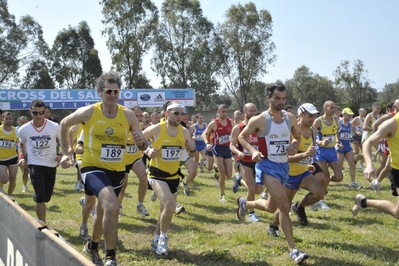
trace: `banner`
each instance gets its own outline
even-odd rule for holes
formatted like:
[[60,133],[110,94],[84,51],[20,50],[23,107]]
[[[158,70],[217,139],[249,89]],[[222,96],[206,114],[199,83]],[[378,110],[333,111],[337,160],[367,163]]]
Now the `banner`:
[[[68,90],[51,89],[29,90],[11,90],[0,90],[0,109],[5,110],[24,110],[29,109],[30,103],[34,100],[42,100],[52,109],[74,109],[96,103],[102,99],[100,97],[95,89],[85,90],[86,89]],[[178,101],[187,106],[195,106],[195,91],[191,89],[121,89],[118,103],[129,108],[138,105],[142,107],[160,107],[167,101]]]

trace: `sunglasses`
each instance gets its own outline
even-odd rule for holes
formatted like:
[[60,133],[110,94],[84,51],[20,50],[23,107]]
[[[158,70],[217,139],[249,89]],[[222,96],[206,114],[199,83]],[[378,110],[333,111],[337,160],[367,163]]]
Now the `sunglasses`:
[[32,111],[30,112],[34,115],[42,115],[46,112],[44,111],[39,111],[41,112],[36,111]]
[[186,114],[185,112],[172,111],[171,113],[177,116],[180,116],[178,115],[182,116]]
[[119,92],[119,90],[109,89],[104,89],[106,90],[102,90],[107,94],[111,94],[113,92],[116,94],[120,93]]

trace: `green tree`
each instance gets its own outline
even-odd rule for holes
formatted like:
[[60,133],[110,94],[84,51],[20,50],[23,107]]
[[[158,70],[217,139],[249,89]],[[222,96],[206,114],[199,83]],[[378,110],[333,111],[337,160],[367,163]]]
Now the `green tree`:
[[325,101],[330,100],[335,102],[338,104],[339,100],[337,90],[333,87],[333,82],[326,77],[323,77],[316,73],[311,72],[309,68],[304,65],[296,70],[294,74],[293,78],[286,81],[286,86],[292,89],[292,97],[296,105],[300,105],[307,102],[313,104],[319,108],[323,105]]
[[47,45],[44,40],[41,26],[29,15],[22,16],[17,24],[15,21],[15,16],[8,12],[8,4],[6,0],[0,0],[0,86],[3,86],[11,82],[17,83],[20,74],[20,70],[30,62],[36,60],[38,56],[42,56],[46,54]]
[[394,83],[385,84],[384,88],[381,94],[381,98],[383,102],[388,103],[392,102],[397,99],[399,98],[399,79]]
[[94,41],[90,33],[90,29],[86,21],[81,21],[76,29],[70,25],[68,28],[61,31],[57,35],[51,50],[51,72],[57,82],[59,87],[71,89],[80,89],[95,88],[95,80],[101,75],[102,71],[101,63],[96,49],[94,49]]
[[236,99],[241,107],[248,100],[248,93],[251,87],[259,78],[267,73],[267,66],[275,61],[275,53],[274,55],[275,45],[271,40],[272,32],[272,18],[270,13],[266,10],[262,10],[258,11],[254,3],[250,2],[244,5],[239,4],[232,6],[226,13],[226,21],[216,28],[222,39],[224,49],[223,62],[219,72],[219,77],[223,80],[226,90]]
[[371,88],[371,83],[367,76],[369,71],[364,68],[364,64],[362,60],[355,60],[354,65],[352,71],[350,69],[350,62],[346,60],[341,62],[341,63],[334,72],[335,76],[335,84],[343,93],[341,94],[343,101],[351,106],[354,110],[358,110],[362,105],[364,103],[374,102],[377,97],[377,91],[373,88]]
[[21,87],[23,89],[54,89],[55,85],[54,81],[50,75],[49,70],[45,61],[41,60],[37,60],[31,62],[25,72],[26,73],[23,79],[23,81]]
[[116,70],[121,73],[125,81],[127,88],[151,88],[149,81],[142,69],[143,58],[148,52],[152,45],[154,34],[157,28],[158,22],[158,11],[154,3],[149,0],[103,0],[99,2],[103,8],[102,10],[103,18],[102,22],[104,26],[103,35],[108,37],[107,46],[111,54],[112,59],[112,63],[116,66]]
[[211,63],[214,51],[212,38],[213,24],[208,19],[204,17],[199,0],[165,0],[161,9],[162,16],[156,37],[154,55],[152,59],[152,68],[161,79],[163,87],[178,88],[188,88],[194,86],[199,96],[199,105],[204,105],[207,98],[201,96],[212,94],[210,92],[214,91],[217,85],[214,73],[217,71],[212,67],[216,64]]

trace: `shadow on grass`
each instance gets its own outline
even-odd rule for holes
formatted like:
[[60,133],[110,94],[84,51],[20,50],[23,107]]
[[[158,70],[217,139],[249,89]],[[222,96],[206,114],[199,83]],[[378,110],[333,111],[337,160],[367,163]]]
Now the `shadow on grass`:
[[180,249],[175,249],[171,248],[173,249],[169,249],[168,255],[160,256],[153,252],[148,249],[144,249],[132,251],[135,252],[139,260],[144,260],[150,258],[157,261],[157,265],[165,265],[171,263],[170,265],[178,263],[183,264],[207,266],[220,265],[233,265],[231,266],[246,265],[252,266],[259,265],[273,265],[263,260],[258,260],[251,262],[241,260],[230,255],[229,250],[218,249],[210,250],[206,250],[199,254],[190,253],[189,251]]
[[[390,248],[381,246],[367,245],[369,243],[362,243],[365,245],[359,245],[340,242],[339,243],[335,243],[320,241],[316,241],[313,243],[317,246],[323,247],[328,249],[339,250],[351,251],[351,253],[356,254],[362,254],[362,256],[366,256],[371,259],[381,262],[380,264],[397,262],[397,256],[393,262],[392,258],[392,254],[396,254],[394,253],[397,252],[397,249]],[[348,265],[348,262],[336,261],[330,258],[331,264],[324,264],[324,258],[320,257],[320,264],[318,263],[316,265]],[[349,265],[365,265],[363,264],[354,264],[353,262]],[[385,259],[389,257],[389,260]]]

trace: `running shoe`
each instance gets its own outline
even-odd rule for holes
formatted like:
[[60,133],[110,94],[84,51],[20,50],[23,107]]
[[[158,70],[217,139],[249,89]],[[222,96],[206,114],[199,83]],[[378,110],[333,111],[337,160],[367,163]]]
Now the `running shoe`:
[[324,200],[320,200],[318,203],[320,209],[321,208],[323,210],[329,210],[330,208],[326,203]]
[[249,214],[249,220],[252,222],[256,222],[260,221],[259,217],[258,216],[255,212],[253,212]]
[[80,227],[80,237],[82,240],[86,240],[86,241],[90,240],[90,236],[89,235],[87,226],[86,228],[83,228],[81,225]]
[[227,203],[227,199],[226,199],[225,195],[221,195],[219,201],[222,203]]
[[159,255],[168,255],[168,246],[167,248],[168,242],[168,238],[162,236],[162,237],[159,238],[158,243],[156,250],[156,253]]
[[350,187],[352,189],[360,189],[363,187],[360,185],[356,182],[351,182]]
[[267,200],[268,198],[268,193],[267,192],[263,192],[260,196],[261,199]]
[[292,204],[291,208],[292,212],[296,214],[298,222],[303,226],[307,226],[308,224],[308,222],[306,214],[304,207],[301,206],[299,202],[295,202],[297,203]]
[[364,195],[360,194],[358,194],[355,199],[355,203],[357,203],[353,206],[352,211],[353,216],[357,216],[357,214],[364,208],[361,206],[361,202],[365,199],[367,198]]
[[373,188],[374,192],[379,193],[381,188],[380,182],[376,179],[374,179],[370,184],[371,187]]
[[245,207],[246,201],[246,199],[240,196],[240,197],[237,198],[237,206],[238,204],[237,213],[237,217],[240,221],[244,221],[245,220],[245,216],[246,212],[247,211]]
[[149,216],[149,213],[146,209],[144,205],[137,205],[137,212],[143,217]]
[[186,196],[190,196],[190,187],[184,183],[184,181],[181,182],[181,186],[183,189],[183,191]]
[[290,258],[297,264],[299,264],[304,261],[308,258],[308,255],[304,253],[297,248],[294,248],[290,253]]
[[22,193],[23,192],[24,193],[28,191],[28,187],[25,185],[23,185]]
[[111,257],[109,255],[106,259],[106,264],[105,262],[104,266],[117,266],[117,262],[115,256]]
[[233,193],[237,193],[239,186],[240,186],[240,182],[242,178],[240,174],[238,173],[236,173],[234,179],[233,183],[232,188]]
[[83,252],[84,251],[90,258],[91,262],[92,262],[97,266],[103,266],[103,261],[100,256],[98,252],[99,252],[99,249],[91,250],[90,250],[88,246],[89,246],[89,242],[87,242],[84,246]]
[[268,234],[271,236],[276,238],[277,237],[280,235],[280,231],[278,226],[273,226],[270,222],[269,224],[266,230],[267,230]]
[[185,212],[185,208],[181,205],[177,203],[176,204],[175,215],[178,215],[184,212]]

